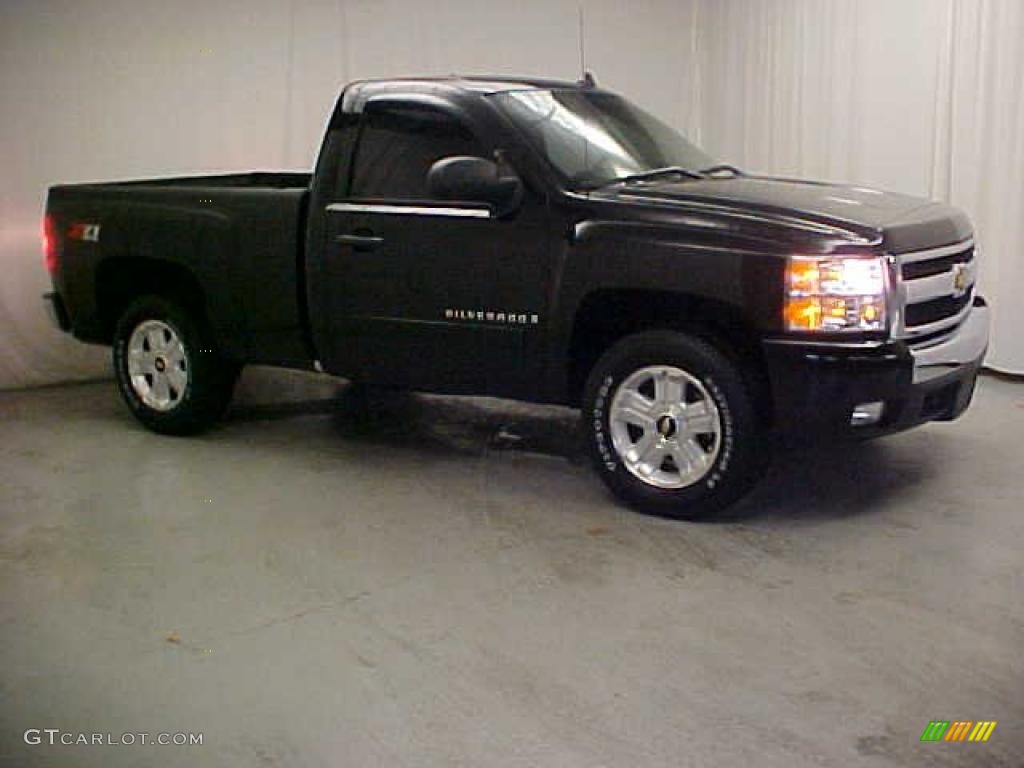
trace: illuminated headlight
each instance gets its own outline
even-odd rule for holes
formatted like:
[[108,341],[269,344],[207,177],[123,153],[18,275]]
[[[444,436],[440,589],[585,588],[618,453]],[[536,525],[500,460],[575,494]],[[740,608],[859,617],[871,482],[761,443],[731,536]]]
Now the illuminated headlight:
[[876,331],[885,329],[885,263],[882,257],[837,257],[821,258],[794,256],[789,259],[786,271],[786,292],[784,312],[785,328],[791,331],[841,332],[848,331]]

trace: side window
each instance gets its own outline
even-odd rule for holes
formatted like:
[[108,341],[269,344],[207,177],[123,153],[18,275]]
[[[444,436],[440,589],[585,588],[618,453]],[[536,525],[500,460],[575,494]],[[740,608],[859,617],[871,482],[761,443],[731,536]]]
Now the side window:
[[353,197],[424,200],[430,199],[426,184],[427,173],[432,164],[441,158],[456,155],[486,156],[481,145],[464,125],[445,112],[433,108],[408,106],[369,111],[365,115],[360,140],[356,152],[351,193]]
[[322,182],[322,192],[330,201],[344,198],[347,194],[351,156],[351,148],[356,136],[356,125],[352,123],[329,129],[321,150],[315,173],[316,179]]

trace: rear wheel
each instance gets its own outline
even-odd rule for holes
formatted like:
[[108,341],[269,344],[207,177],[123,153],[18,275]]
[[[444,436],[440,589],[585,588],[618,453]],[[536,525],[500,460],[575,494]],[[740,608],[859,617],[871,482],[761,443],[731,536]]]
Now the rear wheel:
[[114,335],[113,362],[119,388],[123,398],[137,419],[147,427],[159,433],[180,435],[196,433],[209,427],[222,415],[230,399],[239,370],[238,366],[228,361],[217,351],[208,328],[201,318],[196,318],[179,305],[159,296],[145,296],[132,303],[119,320]]
[[637,334],[619,341],[603,355],[590,374],[584,396],[583,419],[595,465],[603,480],[615,494],[643,512],[677,518],[694,518],[712,514],[740,498],[758,480],[765,463],[764,441],[755,405],[740,368],[724,353],[705,341],[679,332],[660,331]]

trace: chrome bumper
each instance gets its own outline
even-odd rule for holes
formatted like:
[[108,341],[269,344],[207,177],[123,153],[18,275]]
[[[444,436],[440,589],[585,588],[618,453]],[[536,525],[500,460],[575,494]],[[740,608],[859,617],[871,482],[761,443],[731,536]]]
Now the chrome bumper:
[[976,298],[967,318],[953,335],[937,344],[917,350],[910,350],[914,360],[913,377],[913,384],[923,383],[951,372],[962,366],[980,364],[989,344],[990,310],[982,299]]

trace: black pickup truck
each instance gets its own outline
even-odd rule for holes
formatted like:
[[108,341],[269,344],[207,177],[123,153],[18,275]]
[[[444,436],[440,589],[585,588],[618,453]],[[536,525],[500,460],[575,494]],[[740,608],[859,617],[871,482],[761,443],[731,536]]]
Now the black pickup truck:
[[974,290],[978,256],[969,219],[946,205],[870,189],[751,175],[713,160],[667,125],[588,78],[579,83],[518,79],[456,77],[357,82],[345,88],[329,121],[314,174],[268,173],[55,186],[49,192],[45,219],[46,261],[55,290],[45,297],[56,323],[82,341],[111,345],[119,390],[139,421],[158,432],[184,435],[207,427],[223,413],[242,364],[263,364],[315,370],[387,387],[452,394],[486,395],[577,406],[597,470],[613,491],[641,510],[680,518],[709,514],[734,501],[757,480],[775,436],[870,437],[960,415],[968,405],[988,341],[988,308]]

